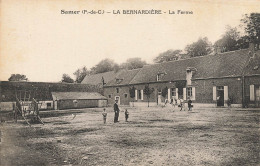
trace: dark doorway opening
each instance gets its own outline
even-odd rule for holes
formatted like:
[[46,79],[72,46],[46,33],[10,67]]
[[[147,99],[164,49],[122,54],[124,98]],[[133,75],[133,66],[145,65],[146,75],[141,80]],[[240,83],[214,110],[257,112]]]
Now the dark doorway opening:
[[224,86],[218,86],[217,89],[217,106],[224,106]]
[[260,106],[260,86],[258,85],[256,85],[255,98],[256,96],[256,107],[259,108]]

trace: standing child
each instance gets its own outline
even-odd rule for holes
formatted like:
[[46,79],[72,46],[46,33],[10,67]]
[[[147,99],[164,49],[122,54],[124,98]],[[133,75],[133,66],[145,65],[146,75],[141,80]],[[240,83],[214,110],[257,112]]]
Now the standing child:
[[181,107],[180,111],[182,111],[182,108],[183,110],[184,111],[185,111],[185,107],[184,109],[183,109],[184,106],[184,100],[182,99],[180,99],[180,107]]
[[127,122],[128,121],[129,113],[127,109],[125,111],[125,121]]
[[103,114],[103,119],[105,125],[106,123],[107,113],[105,107],[103,110],[102,116]]
[[165,100],[164,106],[165,108],[168,103],[168,99],[165,99]]
[[192,102],[190,98],[189,97],[188,104],[188,111],[192,111],[192,106],[193,108],[192,103]]
[[177,100],[174,98],[172,98],[172,103],[171,103],[173,107],[174,105],[174,109],[176,104],[177,104]]

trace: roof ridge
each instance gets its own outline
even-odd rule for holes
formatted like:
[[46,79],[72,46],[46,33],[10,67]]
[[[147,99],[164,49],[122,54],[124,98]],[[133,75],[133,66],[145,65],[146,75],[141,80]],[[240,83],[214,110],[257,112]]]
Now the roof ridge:
[[160,63],[150,64],[144,65],[147,66],[158,65],[162,64],[171,63],[176,63],[176,62],[188,60],[193,59],[203,58],[213,56],[221,56],[225,54],[237,52],[248,50],[249,50],[247,47],[246,49],[242,49],[238,50],[230,51],[222,53],[214,54],[209,54],[201,56],[191,57],[185,59],[181,59],[177,60],[164,62]]

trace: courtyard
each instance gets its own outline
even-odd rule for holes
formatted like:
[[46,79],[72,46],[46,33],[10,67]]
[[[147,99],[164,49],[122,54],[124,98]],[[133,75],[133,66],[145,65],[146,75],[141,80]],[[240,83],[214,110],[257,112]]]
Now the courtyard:
[[[50,111],[42,111],[40,114],[42,119],[45,124],[33,124],[30,128],[21,118],[18,123],[14,123],[10,115],[2,114],[2,122],[0,125],[1,132],[0,153],[0,165],[10,166],[21,165],[116,165],[167,165],[172,166],[187,165],[242,165],[258,165],[260,160],[259,153],[260,138],[259,125],[260,110],[227,108],[195,109],[192,111],[179,111],[179,108],[169,107],[139,107],[120,107],[121,110],[118,124],[113,122],[114,115],[113,108],[107,108],[108,115],[106,124],[103,124],[102,112],[103,108],[92,108],[72,110]],[[129,121],[125,123],[124,114],[124,110],[127,108],[130,114]]]

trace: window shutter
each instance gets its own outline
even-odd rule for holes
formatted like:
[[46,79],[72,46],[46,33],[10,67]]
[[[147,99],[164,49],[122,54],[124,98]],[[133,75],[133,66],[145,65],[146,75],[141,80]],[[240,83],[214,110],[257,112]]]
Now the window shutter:
[[216,95],[216,86],[213,86],[213,100],[216,101],[217,100]]
[[172,89],[168,88],[168,100],[170,103],[171,99],[171,90]]
[[138,96],[137,95],[137,90],[135,90],[135,99],[136,101]]
[[250,85],[250,101],[254,101],[255,99],[254,86],[255,85]]
[[224,100],[227,101],[228,99],[228,86],[224,86]]
[[176,99],[178,99],[178,88],[176,88]]
[[141,100],[143,100],[143,90],[141,90]]
[[183,88],[183,100],[186,100],[186,88]]
[[192,100],[195,100],[195,87],[192,87]]

